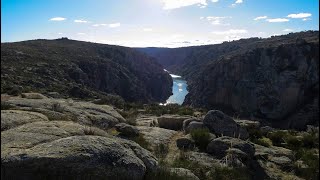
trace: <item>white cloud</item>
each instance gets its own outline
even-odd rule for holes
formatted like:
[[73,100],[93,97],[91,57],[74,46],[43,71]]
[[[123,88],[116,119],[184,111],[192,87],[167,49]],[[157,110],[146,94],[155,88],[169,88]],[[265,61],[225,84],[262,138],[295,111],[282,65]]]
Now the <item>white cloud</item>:
[[67,19],[63,17],[54,17],[48,20],[51,21],[63,21]]
[[64,34],[60,32],[61,33],[57,33],[60,35]]
[[268,19],[265,21],[272,22],[288,22],[289,20],[290,19],[282,18],[276,18],[272,19]]
[[223,19],[230,18],[232,17],[228,17],[224,16],[222,17],[216,16],[209,16],[205,18],[213,25],[231,25],[229,24],[224,24],[222,23]]
[[199,7],[205,7],[207,6],[207,2],[206,1],[208,0],[162,0],[163,4],[164,4],[163,9],[167,10],[172,9],[180,8],[182,7],[194,5],[198,4],[202,5]]
[[285,29],[282,31],[287,32],[292,32],[294,30],[290,29]]
[[84,20],[80,20],[82,19],[78,20],[74,20],[75,23],[88,23],[88,21]]
[[310,13],[300,13],[296,14],[290,14],[286,17],[291,18],[305,18],[310,17],[313,15]]
[[115,28],[120,26],[120,23],[115,23],[107,25],[111,28]]
[[231,7],[235,7],[238,3],[239,4],[243,3],[243,0],[236,0],[235,3],[231,4]]
[[218,35],[231,35],[240,34],[244,34],[248,33],[248,31],[244,29],[229,29],[231,30],[223,31],[216,31],[212,32],[213,34]]
[[92,26],[96,27],[103,26],[107,26],[107,24],[93,24]]
[[204,19],[204,17],[200,17],[200,20]]
[[268,17],[266,16],[259,16],[255,18],[253,19],[255,20],[266,19]]
[[148,32],[152,31],[154,29],[150,28],[144,28],[143,31]]
[[214,3],[215,3],[219,1],[220,0],[210,0]]
[[312,20],[310,18],[303,18],[302,21]]
[[77,35],[87,35],[84,33],[77,33]]

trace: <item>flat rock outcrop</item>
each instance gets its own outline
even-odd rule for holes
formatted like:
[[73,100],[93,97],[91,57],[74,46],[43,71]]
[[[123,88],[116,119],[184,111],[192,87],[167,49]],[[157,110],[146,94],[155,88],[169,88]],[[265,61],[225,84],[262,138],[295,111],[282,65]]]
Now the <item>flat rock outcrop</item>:
[[[2,126],[1,133],[1,179],[48,179],[52,178],[77,179],[137,179],[142,180],[147,171],[154,171],[158,169],[158,162],[154,155],[133,141],[123,139],[110,135],[104,130],[104,126],[94,126],[81,124],[81,121],[74,121],[62,119],[58,120],[51,120],[42,113],[18,110],[1,110],[1,122]],[[61,113],[72,112],[76,112],[83,115],[87,115],[94,112],[101,116],[108,114],[115,119],[122,118],[120,115],[111,116],[112,112],[110,107],[101,107],[81,102],[75,102],[68,105],[63,103],[65,111]],[[9,103],[16,105],[16,108],[26,108],[42,104],[37,108],[41,108],[51,107],[52,100],[46,99],[28,99],[24,98],[23,100],[18,98]]]
[[34,112],[25,111],[17,110],[1,110],[1,131],[16,127],[24,124],[29,123],[40,121],[49,121],[47,117],[44,115],[40,113]]
[[71,99],[53,99],[49,98],[45,99],[36,99],[16,98],[12,98],[5,102],[15,107],[16,109],[39,112],[46,115],[50,120],[68,120],[75,121],[81,124],[96,126],[100,128],[105,129],[112,127],[119,123],[127,121],[112,107],[107,105],[100,105],[94,104],[89,102],[75,101]]

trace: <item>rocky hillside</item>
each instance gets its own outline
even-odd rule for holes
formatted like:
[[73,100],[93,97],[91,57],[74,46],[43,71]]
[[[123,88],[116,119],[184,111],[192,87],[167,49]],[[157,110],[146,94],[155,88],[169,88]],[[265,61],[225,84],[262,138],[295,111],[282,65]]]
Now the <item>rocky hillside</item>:
[[[183,76],[188,80],[188,89],[189,93],[186,97],[184,104],[196,107],[205,107],[209,109],[214,108],[222,110],[232,116],[240,116],[248,118],[259,118],[268,120],[275,126],[285,128],[296,128],[301,129],[306,128],[306,124],[314,124],[318,125],[319,109],[318,103],[319,75],[319,31],[306,31],[308,32],[292,33],[286,35],[273,37],[265,39],[255,38],[246,39],[214,45],[203,46],[172,49],[145,49],[143,51],[157,58],[160,63],[168,67],[164,67]],[[162,58],[168,56],[172,53],[179,53],[172,56],[177,58],[173,61]]]
[[[49,98],[39,93],[24,93],[20,96],[1,95],[1,179],[17,179],[32,180],[55,179],[89,180],[93,179],[154,180],[201,180],[224,179],[242,180],[259,179],[319,179],[319,129],[309,126],[307,131],[301,132],[275,129],[264,125],[257,121],[234,119],[218,110],[200,111],[189,113],[182,111],[181,106],[138,106],[127,111],[118,109],[108,105],[98,105],[88,101],[58,98]],[[168,113],[182,112],[186,115],[172,114],[155,115],[161,109]],[[136,116],[124,116],[133,110],[137,112]]]
[[83,98],[92,97],[106,93],[120,95],[125,101],[156,102],[165,101],[171,94],[172,79],[167,73],[163,71],[163,67],[150,58],[130,48],[70,40],[65,38],[54,40],[35,40],[12,43],[1,43],[1,93],[11,93],[27,91],[48,92],[53,91],[67,96]]

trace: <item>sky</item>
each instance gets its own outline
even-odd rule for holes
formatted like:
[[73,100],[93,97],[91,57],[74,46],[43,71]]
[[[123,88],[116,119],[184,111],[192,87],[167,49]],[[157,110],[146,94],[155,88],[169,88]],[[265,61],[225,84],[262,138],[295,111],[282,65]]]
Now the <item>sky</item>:
[[285,34],[307,30],[319,30],[319,0],[1,0],[1,42],[12,42],[36,39],[54,39],[64,37],[77,40],[133,47],[178,47],[211,44],[251,37],[269,37],[273,35]]

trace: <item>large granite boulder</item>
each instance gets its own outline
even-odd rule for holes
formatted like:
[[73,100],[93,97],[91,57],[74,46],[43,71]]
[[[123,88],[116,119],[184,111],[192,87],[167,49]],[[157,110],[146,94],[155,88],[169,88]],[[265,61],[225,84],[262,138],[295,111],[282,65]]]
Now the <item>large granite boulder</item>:
[[120,123],[116,125],[115,126],[116,130],[122,134],[120,135],[123,135],[127,137],[134,137],[139,135],[139,130],[134,126],[124,123]]
[[[98,136],[73,136],[71,137],[63,138],[45,143],[42,143],[29,148],[13,152],[8,149],[2,149],[1,158],[1,171],[6,172],[0,176],[5,179],[22,179],[36,179],[42,177],[48,178],[59,177],[67,178],[98,179],[106,178],[115,179],[120,177],[124,179],[142,179],[148,169],[151,170],[157,166],[157,162],[150,152],[143,149],[136,144],[128,141],[125,143],[118,139]],[[125,144],[129,144],[136,147],[132,148]],[[145,163],[143,160],[149,160],[149,164]],[[148,157],[141,160],[141,156]],[[135,148],[139,148],[138,154]],[[142,152],[145,154],[140,154]]]
[[187,129],[190,123],[193,122],[201,122],[201,120],[197,118],[190,118],[183,121],[183,130],[186,134],[188,130]]
[[183,127],[183,121],[187,119],[191,118],[191,116],[187,116],[173,115],[163,115],[157,118],[159,127],[167,129],[176,130],[181,130]]
[[177,176],[186,180],[199,180],[199,178],[190,171],[190,170],[182,168],[170,168],[169,171]]
[[158,121],[156,116],[150,115],[141,115],[137,117],[136,120],[136,125],[139,126],[157,127],[158,127]]
[[207,152],[219,158],[220,158],[224,157],[227,153],[227,151],[229,148],[233,148],[238,149],[245,153],[246,153],[248,158],[252,158],[254,156],[255,150],[254,146],[251,144],[247,142],[240,139],[230,137],[226,136],[224,136],[212,140],[208,145],[207,148]]
[[206,128],[203,123],[204,122],[192,122],[190,123],[189,123],[188,127],[186,129],[186,133],[188,133],[192,131],[193,130],[198,129],[202,129]]
[[165,144],[169,143],[171,139],[177,132],[177,131],[161,128],[157,127],[153,127],[137,126],[138,129],[140,134],[142,134],[145,139],[150,145],[154,147],[159,145],[161,144]]
[[190,135],[190,134],[187,135],[177,139],[176,142],[176,144],[178,148],[183,150],[192,149],[195,147],[195,143],[191,136]]
[[216,134],[221,135],[239,138],[244,139],[248,139],[249,135],[246,129],[242,127],[238,124],[229,116],[218,110],[210,110],[206,115],[204,118],[203,123],[206,127],[208,127],[211,132]]

